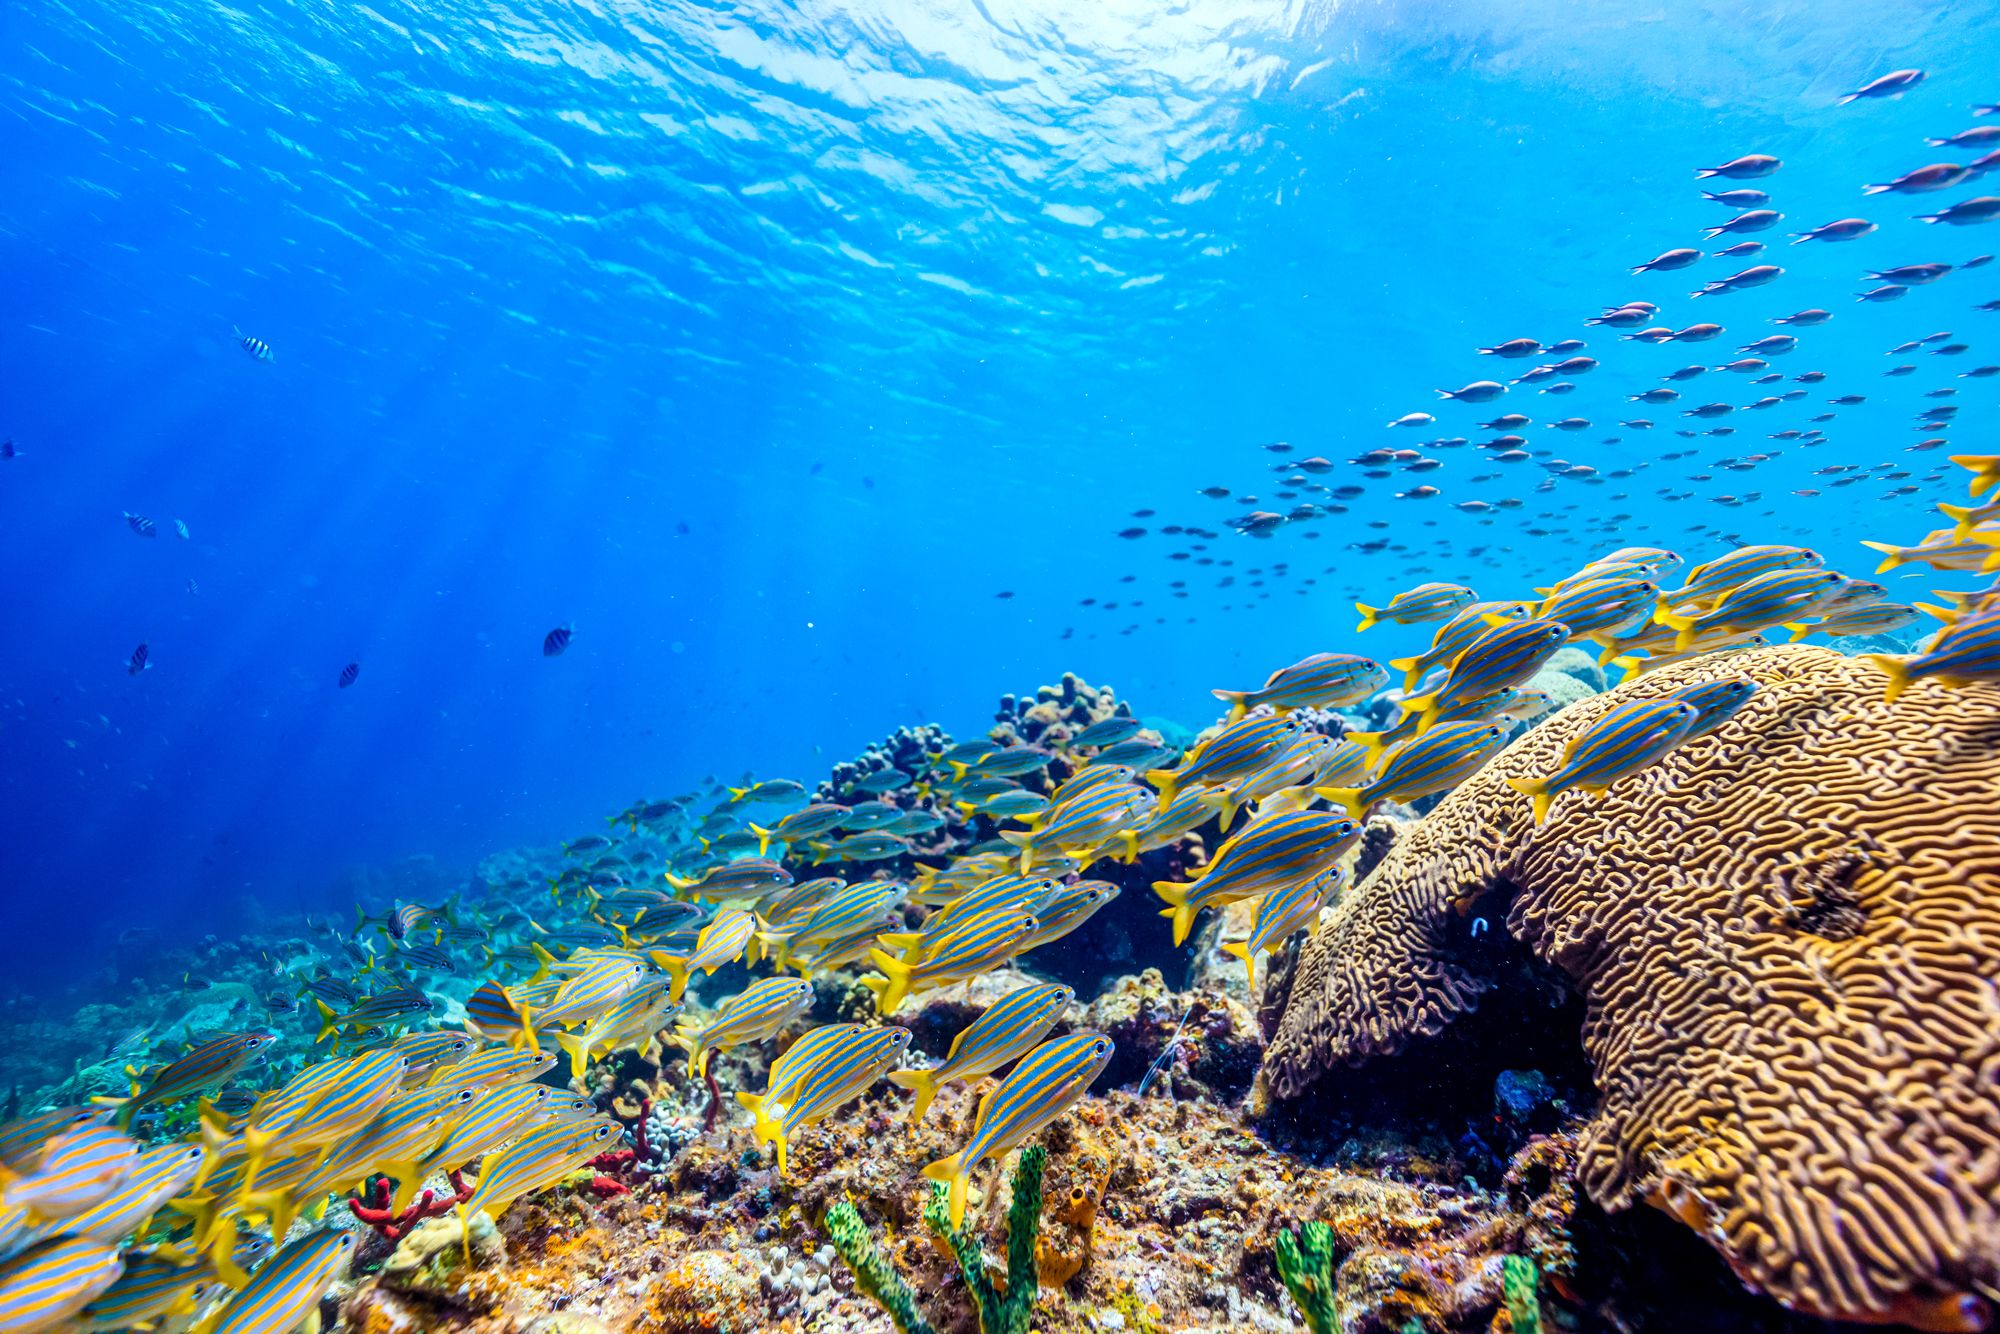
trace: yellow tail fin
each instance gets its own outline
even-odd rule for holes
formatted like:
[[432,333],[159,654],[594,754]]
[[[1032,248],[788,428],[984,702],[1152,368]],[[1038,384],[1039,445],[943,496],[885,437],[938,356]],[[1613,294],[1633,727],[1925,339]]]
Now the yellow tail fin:
[[1230,709],[1227,722],[1233,724],[1241,720],[1247,713],[1250,708],[1247,693],[1216,688],[1211,693],[1217,698],[1230,704]]
[[1532,798],[1533,806],[1533,821],[1537,826],[1543,823],[1555,795],[1550,788],[1550,780],[1546,778],[1526,779],[1509,777],[1506,782],[1517,791]]
[[1357,628],[1357,632],[1364,632],[1379,624],[1382,617],[1382,610],[1361,602],[1356,602],[1355,607],[1361,614],[1362,618]]
[[1657,613],[1657,621],[1676,630],[1675,651],[1682,651],[1689,647],[1697,637],[1697,616],[1663,609]]
[[1916,609],[1947,625],[1955,624],[1961,617],[1961,612],[1954,608],[1918,601],[1910,604]]
[[912,1127],[921,1124],[939,1088],[931,1070],[896,1070],[888,1073],[889,1080],[897,1086],[911,1090],[916,1096],[910,1120]]
[[884,979],[864,977],[862,983],[876,993],[880,1017],[887,1018],[893,1016],[909,993],[912,967],[893,958],[880,949],[870,949],[868,958],[885,975]]
[[1255,980],[1255,954],[1247,941],[1225,943],[1220,947],[1223,952],[1235,955],[1243,959],[1247,970],[1249,993],[1253,998],[1257,995]]
[[1173,799],[1178,779],[1178,771],[1169,769],[1148,770],[1145,775],[1146,780],[1154,785],[1158,793],[1158,805],[1162,808],[1169,806]]
[[1389,745],[1384,732],[1354,732],[1346,734],[1344,739],[1361,746],[1364,752],[1364,766],[1372,769]]
[[1975,500],[1982,497],[2000,483],[2000,456],[1953,455],[1948,457],[1948,461],[1972,471],[1974,475],[1970,484],[1970,494]]
[[1315,787],[1314,791],[1320,798],[1341,805],[1355,820],[1365,820],[1373,800],[1366,796],[1367,789],[1347,787]]
[[1869,654],[1864,656],[1882,670],[1889,679],[1884,698],[1884,703],[1893,703],[1906,691],[1913,679],[1906,659],[1890,655]]
[[1885,557],[1877,566],[1874,573],[1879,574],[1886,573],[1895,569],[1905,563],[1905,558],[1900,549],[1890,544],[1864,540],[1862,545],[1879,552],[1884,553]]
[[756,824],[755,822],[749,822],[747,827],[757,836],[759,846],[758,857],[766,856],[773,838],[772,831]]
[[1790,642],[1796,642],[1814,632],[1818,626],[1802,622],[1784,623],[1784,628],[1791,631]]
[[954,1229],[962,1226],[969,1192],[969,1173],[962,1154],[955,1154],[927,1165],[922,1170],[922,1175],[931,1180],[948,1183],[948,1214]]
[[589,1048],[584,1032],[563,1032],[557,1036],[557,1043],[569,1058],[573,1079],[585,1080],[590,1060]]
[[782,1179],[787,1161],[788,1146],[783,1129],[783,1116],[786,1109],[783,1104],[774,1104],[766,1097],[738,1091],[735,1098],[753,1114],[753,1142],[758,1144],[771,1143],[776,1145],[779,1174]]
[[1200,910],[1198,906],[1192,905],[1189,900],[1191,885],[1170,881],[1156,881],[1153,886],[1155,893],[1169,906],[1161,911],[1160,915],[1170,918],[1173,924],[1173,944],[1177,947],[1184,943]]
[[315,999],[315,1005],[319,1013],[321,1020],[315,1039],[315,1045],[325,1042],[338,1028],[338,1017],[335,1011],[322,1000]]

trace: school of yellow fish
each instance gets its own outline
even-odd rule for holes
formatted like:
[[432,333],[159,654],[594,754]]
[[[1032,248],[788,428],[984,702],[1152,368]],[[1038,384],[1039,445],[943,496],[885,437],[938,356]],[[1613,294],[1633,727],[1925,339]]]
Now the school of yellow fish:
[[[199,1309],[196,1334],[313,1329],[320,1297],[348,1260],[354,1232],[292,1225],[385,1176],[401,1211],[436,1173],[477,1172],[455,1207],[467,1219],[557,1182],[616,1143],[623,1130],[587,1097],[545,1081],[564,1051],[576,1090],[594,1059],[663,1039],[686,1050],[689,1078],[706,1077],[715,1051],[773,1039],[810,1010],[814,975],[865,962],[883,1021],[914,996],[983,975],[1078,929],[1118,891],[1083,874],[1106,857],[1131,862],[1215,820],[1230,833],[1191,880],[1155,884],[1178,945],[1204,909],[1257,900],[1249,938],[1227,944],[1248,966],[1315,923],[1370,810],[1448,791],[1502,747],[1511,725],[1546,710],[1528,682],[1560,647],[1588,643],[1633,679],[1660,665],[1791,635],[1873,635],[1934,616],[1942,625],[1910,655],[1875,655],[1891,699],[1918,685],[2000,681],[2000,581],[1911,606],[1887,602],[1882,585],[1832,572],[1814,550],[1773,544],[1738,549],[1689,569],[1666,549],[1620,548],[1519,599],[1482,602],[1470,588],[1431,582],[1361,610],[1363,630],[1382,621],[1437,626],[1426,652],[1390,664],[1402,674],[1401,719],[1382,732],[1334,736],[1311,728],[1298,711],[1356,705],[1381,691],[1390,672],[1363,656],[1322,652],[1279,670],[1256,690],[1217,690],[1230,715],[1174,767],[1143,773],[1066,746],[1070,776],[1018,819],[1003,851],[978,851],[900,881],[793,878],[782,862],[748,854],[635,895],[569,876],[552,891],[615,932],[618,944],[532,951],[533,975],[509,987],[489,980],[468,1001],[465,1030],[382,1031],[379,1010],[341,1016],[322,1004],[322,1038],[355,1049],[307,1067],[233,1116],[203,1099],[197,1136],[148,1144],[129,1133],[143,1110],[213,1094],[275,1043],[262,1032],[212,1036],[167,1066],[135,1072],[129,1099],[43,1112],[0,1126],[0,1331],[141,1329]],[[736,1094],[784,1175],[789,1138],[887,1080],[911,1093],[917,1121],[941,1087],[1013,1069],[984,1093],[963,1150],[922,1169],[948,1187],[951,1217],[962,1220],[975,1170],[1026,1141],[1086,1093],[1113,1053],[1109,1038],[1087,1030],[1049,1038],[1075,998],[1067,986],[1037,983],[1004,996],[957,1036],[941,1064],[905,1070],[911,1030],[891,1023],[811,1027],[776,1058],[763,1091]],[[1554,773],[1514,782],[1539,822],[1566,791],[1598,792],[1736,713],[1755,691],[1720,658],[1712,681],[1616,707],[1577,735]],[[1884,571],[1914,561],[1948,573],[2000,570],[2000,457],[1962,455],[1975,505],[1942,507],[1955,522],[1906,547],[1875,543]],[[983,777],[1039,771],[1051,755],[976,741],[939,756],[938,789],[963,796]],[[739,961],[771,971],[699,1016],[680,1009],[690,978]],[[833,818],[808,808],[756,832],[759,855],[778,842],[822,860]],[[430,910],[403,906],[393,927],[406,940],[421,939]]]

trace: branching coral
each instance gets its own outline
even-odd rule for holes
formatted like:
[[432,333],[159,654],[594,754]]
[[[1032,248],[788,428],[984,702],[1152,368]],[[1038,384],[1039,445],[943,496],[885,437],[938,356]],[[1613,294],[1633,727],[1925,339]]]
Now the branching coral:
[[424,1220],[448,1215],[468,1199],[476,1188],[464,1185],[458,1170],[453,1170],[449,1176],[452,1194],[436,1199],[433,1191],[426,1189],[414,1203],[399,1213],[392,1208],[393,1185],[387,1177],[375,1176],[367,1186],[368,1196],[366,1202],[358,1196],[348,1199],[349,1210],[356,1219],[372,1228],[390,1242],[397,1242]]
[[[1566,974],[1587,1005],[1582,1037],[1602,1099],[1581,1140],[1579,1176],[1590,1197],[1612,1211],[1650,1201],[1696,1228],[1747,1282],[1808,1314],[1942,1330],[1984,1330],[2000,1274],[2000,1033],[1991,980],[2000,969],[2000,687],[1920,691],[1886,705],[1875,668],[1826,649],[1788,646],[1677,665],[1565,710],[1512,745],[1399,842],[1373,876],[1342,900],[1304,951],[1263,1075],[1275,1097],[1299,1098],[1329,1069],[1396,1053],[1471,1009],[1491,986],[1493,949],[1472,946],[1468,910],[1503,911],[1512,939]],[[1565,742],[1608,709],[1728,673],[1750,676],[1761,688],[1734,720],[1598,795],[1566,794],[1539,830],[1505,780],[1552,769]]]
[[[1016,1169],[1008,1218],[1007,1272],[1003,1288],[994,1283],[982,1248],[972,1230],[950,1226],[947,1191],[941,1183],[934,1184],[923,1210],[924,1222],[956,1259],[975,1304],[982,1334],[1027,1334],[1038,1290],[1037,1249],[1045,1152],[1038,1144],[1023,1151]],[[858,1288],[882,1305],[902,1334],[931,1334],[932,1328],[915,1305],[914,1294],[878,1249],[851,1204],[844,1201],[827,1210],[826,1225],[833,1245],[855,1275]]]

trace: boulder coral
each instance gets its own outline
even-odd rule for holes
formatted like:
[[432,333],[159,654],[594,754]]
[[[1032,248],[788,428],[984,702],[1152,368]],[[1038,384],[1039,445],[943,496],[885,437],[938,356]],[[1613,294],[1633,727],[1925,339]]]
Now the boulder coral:
[[[1378,869],[1330,912],[1305,948],[1261,1076],[1273,1098],[1303,1099],[1329,1071],[1397,1053],[1440,1032],[1496,985],[1489,955],[1466,947],[1475,908],[1575,987],[1585,1006],[1581,1040],[1601,1097],[1580,1141],[1579,1178],[1591,1199],[1612,1212],[1647,1201],[1694,1227],[1748,1284],[1809,1315],[1937,1330],[1986,1330],[2000,1289],[2000,738],[2000,687],[1921,688],[1888,705],[1878,669],[1822,647],[1778,647],[1678,664],[1571,707],[1515,742],[1399,841]],[[1540,829],[1505,780],[1554,769],[1566,741],[1608,709],[1727,673],[1750,676],[1761,688],[1735,719],[1600,794],[1566,793]]]

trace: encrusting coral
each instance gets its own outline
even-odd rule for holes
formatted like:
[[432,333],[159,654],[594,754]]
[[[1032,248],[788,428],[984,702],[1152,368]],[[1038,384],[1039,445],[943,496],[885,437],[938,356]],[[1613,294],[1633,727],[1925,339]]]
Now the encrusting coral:
[[[1591,1199],[1613,1211],[1647,1200],[1694,1227],[1747,1282],[1806,1314],[1940,1330],[1984,1330],[2000,1283],[2000,1021],[1993,994],[2000,939],[2000,686],[1915,690],[1891,706],[1876,668],[1822,648],[1784,646],[1676,665],[1573,707],[1514,743],[1401,840],[1374,874],[1336,905],[1305,949],[1262,1075],[1275,1098],[1298,1099],[1335,1067],[1397,1053],[1475,1007],[1494,982],[1470,944],[1474,921],[1501,912],[1513,940],[1566,975],[1586,1005],[1582,1039],[1602,1097],[1580,1140],[1580,1178]],[[1539,829],[1505,779],[1552,770],[1565,742],[1612,707],[1727,674],[1749,676],[1760,688],[1735,719],[1598,795],[1565,794]]]

